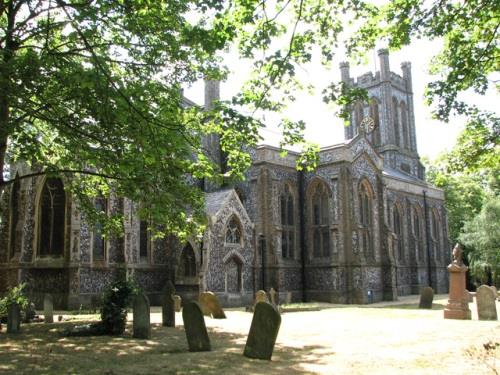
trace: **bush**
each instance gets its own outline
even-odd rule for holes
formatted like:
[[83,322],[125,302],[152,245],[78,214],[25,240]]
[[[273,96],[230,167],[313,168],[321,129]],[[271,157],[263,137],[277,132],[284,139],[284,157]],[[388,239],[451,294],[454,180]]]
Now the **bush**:
[[103,305],[101,309],[101,318],[105,334],[118,335],[123,334],[126,324],[127,308],[138,291],[138,287],[134,279],[118,279],[111,284],[103,293]]
[[4,298],[0,299],[0,317],[4,317],[7,316],[8,307],[13,304],[17,303],[22,311],[26,310],[29,305],[29,300],[26,295],[24,290],[27,284],[26,283],[22,283],[10,289],[7,294]]

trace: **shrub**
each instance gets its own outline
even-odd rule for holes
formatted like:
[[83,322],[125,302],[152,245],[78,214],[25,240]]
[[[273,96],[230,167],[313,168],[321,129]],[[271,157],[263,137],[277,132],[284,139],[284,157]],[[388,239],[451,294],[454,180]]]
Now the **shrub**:
[[24,290],[27,284],[26,283],[22,283],[14,287],[10,288],[7,294],[4,298],[0,299],[0,317],[7,316],[7,311],[9,306],[15,303],[17,303],[22,311],[26,310],[29,305],[29,301],[26,295]]
[[134,279],[118,279],[111,284],[103,293],[103,305],[101,309],[101,319],[105,333],[113,335],[119,335],[123,333],[126,325],[127,308],[138,291],[138,287]]

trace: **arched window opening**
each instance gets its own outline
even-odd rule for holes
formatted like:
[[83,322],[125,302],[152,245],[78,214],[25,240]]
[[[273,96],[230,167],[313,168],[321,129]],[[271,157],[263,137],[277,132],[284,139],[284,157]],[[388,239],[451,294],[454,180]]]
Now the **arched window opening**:
[[188,243],[182,251],[181,256],[180,265],[181,269],[179,274],[184,277],[195,277],[197,273],[196,266],[196,259],[194,251],[190,243]]
[[144,261],[148,260],[148,256],[150,249],[151,244],[150,243],[150,235],[148,227],[148,221],[144,220],[140,220],[139,237],[139,258]]
[[292,194],[288,185],[286,185],[284,190],[280,197],[281,225],[281,232],[282,242],[281,240],[282,254],[283,258],[293,258],[295,249],[295,236],[294,213],[294,199]]
[[413,209],[413,230],[414,241],[416,249],[416,254],[419,260],[423,260],[423,238],[422,234],[423,234],[421,226],[422,225],[422,221],[421,219],[419,210],[415,207]]
[[[103,225],[100,221],[94,224],[93,242],[93,246],[92,253],[93,261],[104,261],[106,254],[106,242],[105,238],[103,234]],[[94,202],[94,206],[97,213],[101,216],[106,216],[108,212],[108,200],[102,197],[97,197]]]
[[319,183],[314,187],[311,199],[311,233],[313,241],[313,257],[326,257],[330,256],[330,252],[331,242],[330,235],[329,200],[329,195],[327,187],[323,183]]
[[431,235],[433,246],[432,245],[433,250],[432,253],[433,257],[437,260],[439,255],[440,241],[440,227],[439,216],[436,210],[432,210],[431,221]]
[[353,131],[353,137],[355,137],[359,132],[359,128],[362,121],[364,117],[363,109],[363,105],[361,102],[357,102],[355,105],[354,111],[355,115],[355,125]]
[[238,220],[234,215],[230,220],[226,228],[225,241],[228,244],[241,244],[241,233],[242,233],[240,225]]
[[62,256],[64,251],[65,217],[65,208],[66,200],[62,181],[57,178],[47,178],[45,182],[40,196],[39,233],[38,252],[40,256]]
[[409,134],[408,123],[407,110],[405,102],[402,101],[400,105],[401,121],[402,130],[403,134],[403,147],[406,149],[410,149],[410,143]]
[[21,240],[22,228],[20,228],[21,224],[19,218],[20,189],[20,183],[17,174],[14,181],[12,187],[10,201],[10,232],[9,253],[9,257],[12,258],[17,250],[21,248],[18,243]]
[[400,147],[401,147],[400,131],[399,126],[399,108],[398,103],[396,98],[393,98],[392,115],[393,113],[393,126],[394,132],[395,144]]
[[380,133],[380,129],[379,110],[378,103],[376,99],[372,98],[370,102],[370,116],[374,121],[374,128],[373,132],[372,141],[375,146],[379,146],[381,144]]
[[372,233],[372,197],[371,190],[365,182],[360,185],[358,200],[359,199],[360,232],[361,246],[362,250],[366,256],[373,256]]
[[402,216],[400,210],[398,206],[394,206],[393,211],[393,231],[396,236],[395,239],[395,248],[397,251],[399,260],[402,262],[404,261],[404,247],[403,247]]

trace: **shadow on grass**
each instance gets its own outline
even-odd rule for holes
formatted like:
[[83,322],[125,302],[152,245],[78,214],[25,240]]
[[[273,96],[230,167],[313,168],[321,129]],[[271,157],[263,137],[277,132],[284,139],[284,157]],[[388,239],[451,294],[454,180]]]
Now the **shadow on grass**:
[[242,354],[246,340],[246,335],[217,331],[209,327],[209,334],[212,345],[212,352],[189,353],[183,327],[169,328],[156,324],[152,324],[152,335],[150,340],[132,339],[131,324],[127,324],[127,329],[124,335],[117,337],[106,336],[84,337],[64,337],[60,334],[67,326],[73,326],[75,322],[63,322],[51,324],[39,324],[23,325],[21,333],[8,335],[0,332],[0,373],[31,374],[159,374],[188,374],[192,373],[215,374],[233,373],[240,370],[245,374],[266,374],[284,372],[291,374],[311,373],[303,366],[309,364],[321,364],[322,356],[334,354],[329,347],[311,346],[298,348],[276,345],[272,361],[264,361],[246,358]]

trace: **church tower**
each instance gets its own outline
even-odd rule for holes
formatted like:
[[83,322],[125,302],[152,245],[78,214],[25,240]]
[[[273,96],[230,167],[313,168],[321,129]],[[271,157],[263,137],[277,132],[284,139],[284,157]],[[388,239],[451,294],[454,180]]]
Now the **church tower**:
[[401,64],[402,76],[390,71],[389,54],[387,49],[380,49],[378,53],[380,70],[375,73],[369,72],[355,79],[350,77],[349,64],[345,62],[340,63],[341,80],[351,88],[362,88],[367,90],[369,101],[365,102],[356,102],[350,109],[350,125],[345,128],[345,140],[352,139],[358,134],[363,119],[368,117],[372,119],[374,124],[373,130],[368,133],[368,137],[372,144],[383,157],[385,166],[423,180],[425,173],[418,154],[416,139],[411,70],[411,65],[408,61]]

